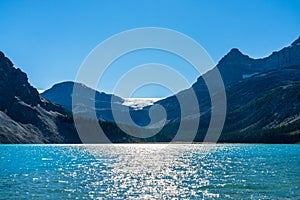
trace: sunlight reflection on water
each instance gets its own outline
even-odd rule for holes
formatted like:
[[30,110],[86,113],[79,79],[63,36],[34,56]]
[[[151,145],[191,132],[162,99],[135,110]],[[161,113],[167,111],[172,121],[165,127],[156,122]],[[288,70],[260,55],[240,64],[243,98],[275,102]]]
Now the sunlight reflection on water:
[[8,197],[21,198],[76,199],[122,199],[126,198],[133,199],[225,199],[247,198],[258,199],[267,198],[274,199],[295,197],[300,194],[299,188],[300,182],[300,172],[299,168],[300,160],[298,154],[300,145],[216,145],[214,149],[207,154],[203,145],[182,145],[176,144],[162,150],[162,144],[121,144],[119,145],[7,145],[0,146],[1,155],[0,174],[0,198],[8,199]]

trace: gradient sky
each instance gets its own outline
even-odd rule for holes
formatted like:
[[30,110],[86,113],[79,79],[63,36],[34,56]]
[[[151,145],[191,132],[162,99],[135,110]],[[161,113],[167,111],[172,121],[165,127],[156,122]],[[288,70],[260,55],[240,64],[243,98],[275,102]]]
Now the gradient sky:
[[[290,44],[300,36],[300,0],[270,0],[266,1],[262,0],[241,1],[237,0],[213,0],[209,1],[193,0],[117,0],[99,0],[95,1],[63,0],[0,0],[0,49],[12,60],[14,64],[28,74],[30,83],[38,89],[47,89],[55,83],[67,80],[74,80],[80,65],[91,50],[102,41],[113,35],[125,30],[142,27],[162,27],[176,30],[193,38],[205,48],[215,62],[219,61],[231,48],[235,47],[251,57],[258,58],[267,56],[272,52]],[[98,89],[107,92],[111,92],[117,78],[136,64],[161,61],[172,66],[186,77],[192,83],[196,80],[197,76],[184,61],[166,54],[148,51],[143,54],[138,54],[124,59],[123,63],[116,64],[99,85]],[[146,88],[137,93],[135,97],[162,97],[170,94],[165,90],[155,86]]]

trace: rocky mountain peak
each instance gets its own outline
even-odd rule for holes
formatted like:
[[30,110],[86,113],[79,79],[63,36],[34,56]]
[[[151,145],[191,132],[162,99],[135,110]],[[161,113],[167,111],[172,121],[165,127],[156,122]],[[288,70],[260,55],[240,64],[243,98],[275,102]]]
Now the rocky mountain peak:
[[243,55],[239,49],[237,48],[232,48],[227,55]]
[[6,57],[5,56],[3,52],[0,52],[0,71],[1,75],[0,80],[0,93],[1,97],[0,102],[0,110],[6,110],[4,109],[11,106],[11,104],[12,104],[18,100],[20,100],[26,103],[26,104],[34,106],[40,103],[41,101],[39,96],[38,91],[29,84],[27,75],[18,68],[19,69],[17,69],[13,67],[13,63]]
[[234,48],[230,50],[220,61],[218,65],[219,66],[226,65],[231,64],[229,65],[240,63],[244,63],[249,61],[250,60],[249,56],[243,54],[239,49],[235,48]]
[[245,58],[249,58],[249,56],[245,55],[237,48],[233,48],[222,58],[226,59],[224,58],[229,59],[236,59]]

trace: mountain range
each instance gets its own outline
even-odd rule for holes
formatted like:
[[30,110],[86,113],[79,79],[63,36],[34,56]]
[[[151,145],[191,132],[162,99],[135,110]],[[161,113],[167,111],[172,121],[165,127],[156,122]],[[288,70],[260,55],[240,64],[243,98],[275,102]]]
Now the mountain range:
[[[0,52],[0,143],[80,143],[80,139],[75,128],[72,116],[72,97],[74,84],[83,91],[95,93],[95,107],[98,120],[105,133],[112,142],[167,142],[172,140],[182,120],[192,121],[194,117],[200,117],[199,127],[194,141],[199,142],[203,141],[210,122],[212,106],[207,86],[204,80],[218,70],[222,77],[227,95],[227,113],[223,130],[218,142],[269,143],[296,143],[300,141],[300,37],[289,46],[262,59],[252,59],[235,48],[225,55],[213,69],[197,79],[190,89],[179,92],[178,94],[156,102],[152,102],[154,106],[163,106],[167,114],[166,124],[160,132],[154,136],[147,138],[139,138],[127,135],[116,125],[111,108],[113,103],[114,112],[122,113],[129,110],[134,121],[141,126],[146,125],[150,122],[149,113],[151,105],[138,109],[126,106],[123,99],[114,95],[99,92],[87,87],[80,83],[68,82],[58,83],[40,95],[28,82],[26,74],[19,69],[14,68],[12,62]],[[176,97],[181,96],[188,99],[191,90],[195,91],[200,109],[190,108],[182,115],[179,102]],[[92,108],[83,103],[91,100],[82,95],[82,103],[73,106],[73,112],[82,116],[83,120],[87,120]],[[188,137],[181,137],[179,141],[188,141]],[[124,125],[134,129],[131,124],[127,124],[124,120]],[[202,111],[197,114],[197,110]]]

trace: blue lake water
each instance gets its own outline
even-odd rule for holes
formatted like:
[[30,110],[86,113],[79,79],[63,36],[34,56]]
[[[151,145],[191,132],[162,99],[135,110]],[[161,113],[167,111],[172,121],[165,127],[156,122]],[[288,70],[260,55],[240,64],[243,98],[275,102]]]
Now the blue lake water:
[[209,145],[191,144],[187,145],[137,144],[126,144],[122,145],[0,145],[0,199],[143,199],[300,199],[300,145],[262,145],[229,144]]

